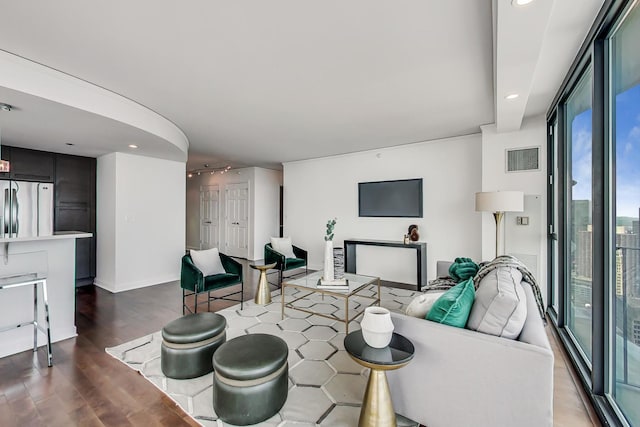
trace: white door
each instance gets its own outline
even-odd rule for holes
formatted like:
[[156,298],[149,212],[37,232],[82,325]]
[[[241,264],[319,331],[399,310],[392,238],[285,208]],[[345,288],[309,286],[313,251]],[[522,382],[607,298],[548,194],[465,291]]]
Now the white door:
[[248,240],[249,208],[249,189],[248,182],[233,184],[227,185],[225,190],[226,212],[226,225],[225,229],[226,243],[226,253],[232,256],[248,258]]
[[219,218],[219,190],[218,186],[200,186],[200,249],[206,249],[219,247],[219,231],[220,227]]

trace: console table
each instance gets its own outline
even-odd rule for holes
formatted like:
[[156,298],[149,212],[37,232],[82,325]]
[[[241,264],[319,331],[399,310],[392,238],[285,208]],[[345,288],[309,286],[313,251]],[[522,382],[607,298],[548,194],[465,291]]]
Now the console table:
[[417,290],[420,291],[423,285],[427,283],[427,244],[423,242],[411,242],[406,244],[400,241],[368,240],[344,240],[345,260],[345,272],[349,273],[356,274],[356,245],[362,245],[388,247],[411,249],[416,251],[417,263]]

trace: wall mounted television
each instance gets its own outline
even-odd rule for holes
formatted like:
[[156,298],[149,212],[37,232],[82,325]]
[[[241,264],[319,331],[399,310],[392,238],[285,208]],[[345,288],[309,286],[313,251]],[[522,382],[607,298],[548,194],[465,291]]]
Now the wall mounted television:
[[420,177],[419,179],[371,182],[358,183],[359,197],[359,217],[410,217],[423,218],[423,181]]

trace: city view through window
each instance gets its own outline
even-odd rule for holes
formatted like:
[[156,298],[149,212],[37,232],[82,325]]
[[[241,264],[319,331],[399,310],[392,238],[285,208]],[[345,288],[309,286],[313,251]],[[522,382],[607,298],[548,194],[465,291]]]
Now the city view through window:
[[[615,338],[614,348],[615,360],[613,395],[629,420],[634,420],[634,424],[640,424],[640,306],[640,83],[617,95],[615,99],[615,262],[615,286],[613,299]],[[591,108],[575,116],[571,124],[572,134],[572,183],[571,282],[570,325],[574,336],[590,361],[591,354],[591,315],[592,251],[591,192]]]
[[[630,1],[608,11],[608,19],[596,24],[600,33],[588,41],[588,48],[577,58],[578,62],[549,117],[550,148],[555,157],[550,164],[553,179],[551,192],[552,214],[549,219],[551,268],[550,283],[550,313],[558,315],[553,320],[569,340],[570,356],[580,367],[586,390],[594,397],[594,404],[608,417],[624,419],[628,425],[640,426],[640,48],[640,1]],[[600,272],[594,282],[594,263]],[[600,300],[603,290],[605,301]]]
[[640,218],[640,69],[637,68],[640,58],[637,48],[637,37],[640,32],[640,9],[636,8],[612,40],[614,77],[613,122],[615,132],[613,136],[615,151],[615,185],[614,189],[616,222],[615,226],[615,290],[613,299],[615,338],[613,346],[615,366],[612,373],[613,381],[612,393],[620,408],[632,425],[640,425]]

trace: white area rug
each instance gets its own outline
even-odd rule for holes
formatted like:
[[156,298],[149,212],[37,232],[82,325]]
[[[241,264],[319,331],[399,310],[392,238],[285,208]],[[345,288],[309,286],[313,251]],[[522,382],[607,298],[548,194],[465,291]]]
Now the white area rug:
[[[219,311],[227,320],[227,340],[244,334],[265,333],[278,336],[285,340],[289,348],[289,389],[287,401],[279,413],[270,419],[257,425],[278,427],[293,426],[301,427],[314,426],[348,427],[357,426],[361,403],[366,385],[368,370],[355,363],[344,349],[344,323],[290,309],[285,309],[285,319],[281,319],[281,297],[274,292],[273,303],[263,306],[245,301],[243,311],[238,305]],[[217,418],[212,405],[212,389],[213,373],[191,380],[176,380],[164,377],[160,367],[160,357],[161,331],[105,350],[111,355],[142,374],[150,381],[169,396],[186,412],[203,426],[229,426]],[[341,317],[344,310],[344,300],[317,294],[309,300],[301,300],[295,305],[310,307],[315,311],[335,314]],[[382,287],[381,294],[381,305],[393,311],[401,311],[418,292],[414,291]],[[363,304],[368,305],[370,300],[350,297],[350,308],[358,309]],[[403,427],[416,426],[414,422],[398,417],[398,425]],[[361,317],[349,324],[349,331],[358,330]],[[287,288],[287,301],[300,292],[295,289]],[[373,296],[376,289],[372,286],[363,293]]]

